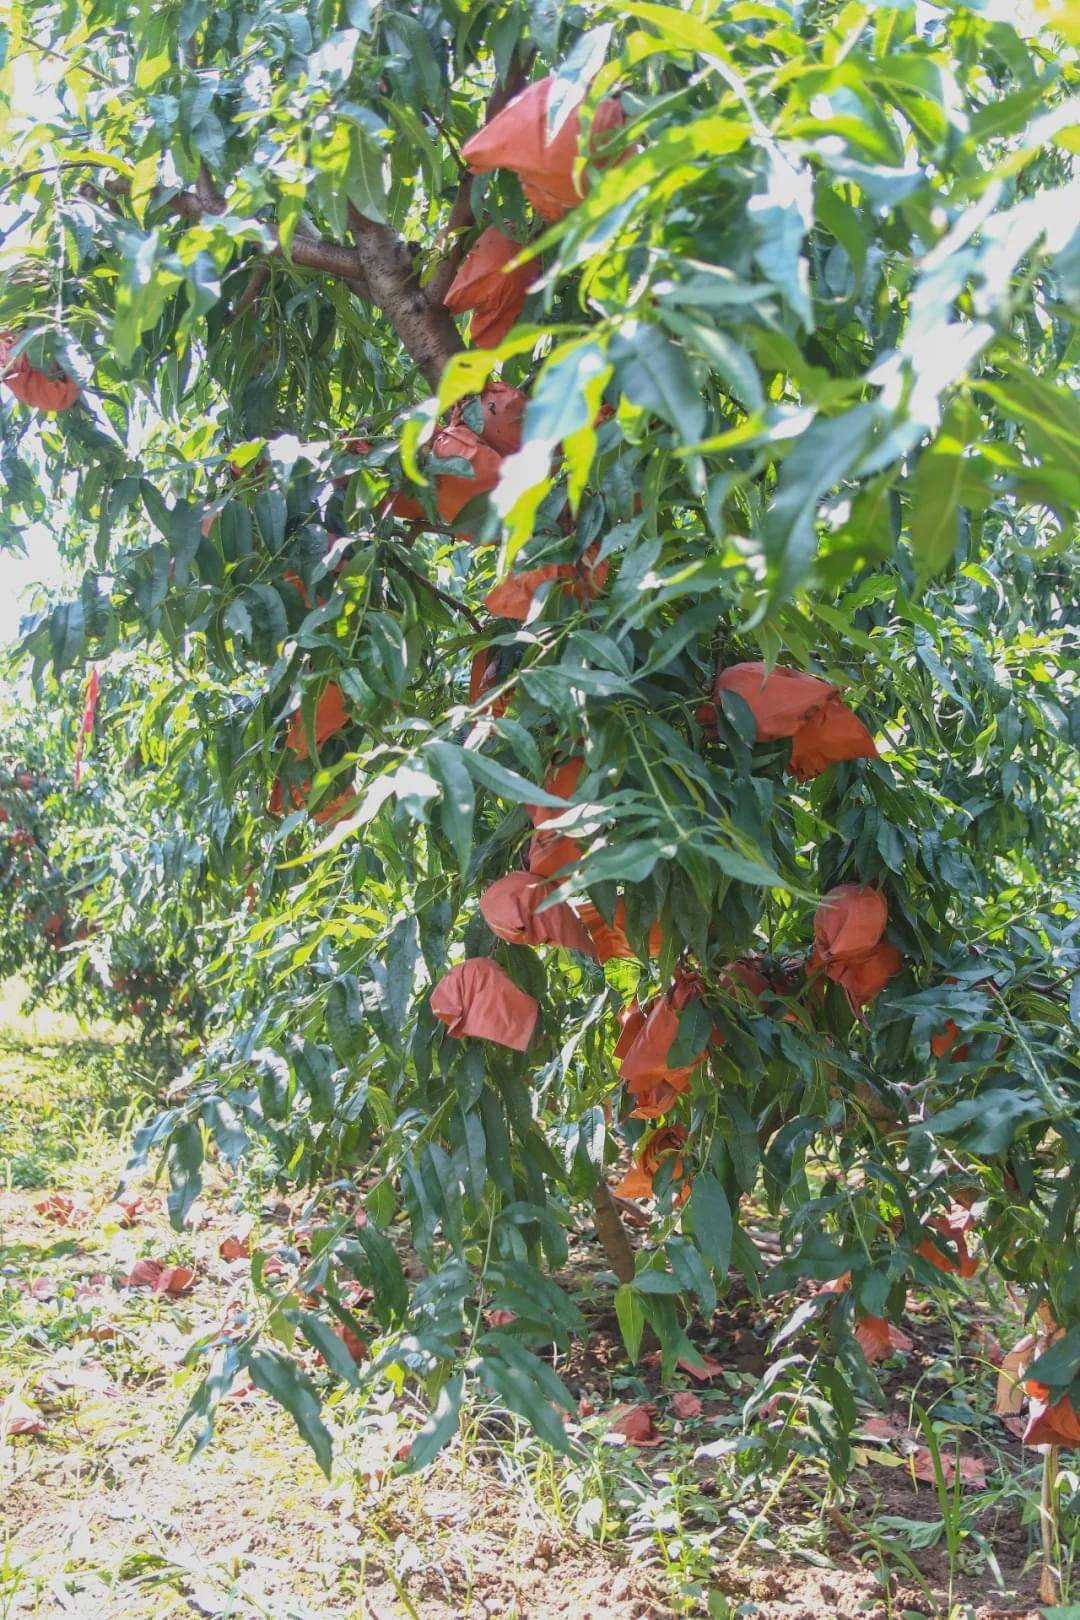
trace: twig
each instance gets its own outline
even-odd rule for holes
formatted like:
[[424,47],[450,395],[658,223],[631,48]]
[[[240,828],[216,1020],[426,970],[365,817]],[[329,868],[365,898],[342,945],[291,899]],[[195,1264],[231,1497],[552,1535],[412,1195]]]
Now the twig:
[[48,174],[55,174],[68,169],[87,167],[98,167],[113,168],[112,162],[104,158],[89,156],[85,158],[68,160],[19,171],[0,184],[0,194],[22,181]]
[[265,261],[260,261],[253,268],[245,289],[225,320],[226,327],[240,319],[259,297],[270,277],[270,269]]
[[51,57],[64,63],[71,68],[85,73],[99,82],[113,89],[113,83],[106,76],[82,62],[76,61],[53,48],[38,44],[32,46],[43,55]]
[[424,574],[400,558],[395,558],[396,566],[430,594],[467,619],[478,634],[482,632],[481,622],[467,605],[451,594],[444,591]]

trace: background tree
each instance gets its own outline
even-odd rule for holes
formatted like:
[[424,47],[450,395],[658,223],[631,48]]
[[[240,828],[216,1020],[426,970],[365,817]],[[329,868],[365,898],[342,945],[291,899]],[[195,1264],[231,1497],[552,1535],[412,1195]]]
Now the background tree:
[[[265,1319],[212,1344],[203,1418],[241,1365],[288,1405],[324,1460],[328,1443],[310,1387],[287,1354],[298,1330],[323,1349],[332,1319],[365,1331],[378,1377],[423,1377],[436,1404],[414,1464],[452,1434],[467,1374],[562,1445],[556,1354],[584,1324],[578,1304],[551,1280],[577,1212],[593,1202],[629,1354],[653,1330],[666,1365],[689,1354],[688,1312],[712,1308],[733,1264],[754,1292],[832,1283],[799,1313],[824,1342],[819,1440],[838,1472],[876,1341],[901,1314],[908,1287],[964,1272],[972,1222],[988,1257],[1066,1332],[1041,1366],[1052,1395],[1068,1399],[1080,1361],[1076,1220],[1075,859],[1077,405],[1071,389],[1077,306],[1075,36],[1063,11],[1039,39],[961,6],[728,7],[700,17],[675,6],[510,4],[161,6],[134,27],[124,6],[58,8],[25,2],[13,14],[2,183],[16,210],[5,246],[7,525],[64,507],[67,546],[87,559],[81,593],[38,618],[24,642],[39,684],[134,645],[154,646],[140,739],[185,827],[208,829],[205,865],[247,875],[256,910],[222,909],[212,1038],[141,1149],[166,1145],[178,1221],[191,1203],[210,1141],[236,1162],[256,1138],[287,1180],[359,1179],[367,1223],[327,1219],[308,1270],[316,1312],[267,1286]],[[627,1146],[655,1216],[636,1256],[619,1222],[606,1177]],[[763,1196],[781,1223],[782,1258],[760,1255],[740,1221],[740,1204]],[[368,1323],[341,1302],[356,1278],[372,1290]],[[400,1262],[407,1241],[426,1275],[410,1288]]]

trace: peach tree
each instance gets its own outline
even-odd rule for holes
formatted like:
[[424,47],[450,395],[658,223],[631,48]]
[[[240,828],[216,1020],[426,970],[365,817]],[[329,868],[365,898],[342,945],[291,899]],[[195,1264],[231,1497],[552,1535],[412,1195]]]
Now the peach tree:
[[[1056,1337],[1037,1372],[1055,1411],[1080,1370],[1076,887],[1077,563],[1080,415],[1074,392],[1080,291],[1075,23],[1064,6],[1032,7],[1031,28],[968,4],[709,4],[288,0],[274,6],[16,0],[1,80],[4,535],[62,509],[83,587],[31,625],[23,645],[39,686],[141,647],[125,678],[162,797],[249,891],[224,886],[203,990],[216,1004],[175,1104],[144,1131],[137,1152],[165,1151],[178,1222],[198,1192],[205,1153],[269,1156],[283,1185],[360,1187],[363,1221],[328,1212],[297,1290],[262,1281],[264,1311],[203,1345],[211,1368],[191,1413],[202,1427],[241,1368],[287,1404],[325,1464],[329,1438],[297,1353],[305,1339],[343,1379],[358,1376],[335,1325],[370,1343],[369,1377],[420,1380],[434,1409],[411,1457],[418,1466],[453,1433],[468,1380],[565,1447],[560,1355],[588,1323],[558,1274],[581,1216],[593,1222],[629,1356],[655,1335],[665,1367],[695,1354],[687,1328],[731,1287],[800,1300],[793,1320],[826,1395],[810,1412],[834,1468],[912,1287],[957,1288],[976,1260],[995,1266]],[[780,1258],[754,1244],[748,1208],[778,1224]],[[620,1198],[648,1213],[640,1243],[626,1236]]]

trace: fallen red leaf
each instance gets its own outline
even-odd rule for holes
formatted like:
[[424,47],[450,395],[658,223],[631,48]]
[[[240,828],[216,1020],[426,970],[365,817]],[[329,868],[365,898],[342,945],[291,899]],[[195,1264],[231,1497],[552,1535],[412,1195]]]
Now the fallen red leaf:
[[226,1393],[224,1398],[231,1401],[241,1401],[249,1399],[257,1393],[257,1389],[249,1374],[241,1372],[237,1374],[230,1388]]
[[34,1204],[34,1209],[42,1218],[50,1220],[59,1225],[70,1225],[79,1224],[89,1219],[90,1211],[86,1205],[73,1199],[67,1195],[54,1193]]
[[16,1397],[11,1397],[0,1406],[0,1427],[5,1435],[37,1435],[45,1432],[46,1424],[41,1412]]
[[246,1239],[235,1235],[229,1235],[219,1243],[219,1254],[222,1259],[228,1262],[249,1258],[250,1252]]
[[691,1392],[679,1391],[672,1396],[672,1408],[676,1417],[684,1420],[699,1417],[703,1409],[701,1399]]
[[485,1313],[485,1322],[488,1327],[494,1329],[506,1326],[518,1319],[516,1313],[508,1309],[498,1308]]
[[653,1421],[657,1408],[651,1404],[643,1404],[624,1409],[611,1425],[608,1432],[622,1435],[628,1442],[641,1448],[650,1448],[660,1445],[662,1437],[657,1433]]
[[[959,1458],[959,1472],[961,1480],[967,1485],[986,1486],[986,1463],[981,1459],[961,1454]],[[932,1455],[928,1447],[920,1446],[913,1455],[912,1462],[913,1473],[917,1479],[934,1483],[936,1478]],[[956,1474],[956,1463],[952,1454],[942,1453],[940,1460],[945,1483],[951,1486]]]
[[188,1291],[193,1283],[195,1274],[193,1269],[184,1265],[166,1266],[151,1259],[143,1259],[136,1263],[123,1285],[132,1288],[149,1288],[156,1292],[176,1297]]
[[134,1194],[123,1194],[111,1201],[105,1208],[103,1214],[112,1216],[120,1226],[126,1228],[132,1226],[139,1217],[154,1212],[155,1202]]
[[862,1433],[877,1439],[889,1441],[898,1438],[907,1432],[906,1426],[896,1418],[885,1416],[872,1416],[860,1422],[859,1428]]
[[335,1329],[336,1335],[340,1338],[354,1361],[358,1363],[365,1361],[369,1358],[369,1349],[367,1343],[360,1338],[345,1324],[339,1323]]
[[699,1381],[705,1382],[723,1374],[725,1370],[722,1364],[716,1359],[705,1353],[699,1353],[702,1365],[696,1365],[688,1359],[679,1358],[677,1362],[678,1367],[689,1375]]
[[868,1362],[878,1361],[898,1352],[909,1353],[913,1347],[913,1340],[895,1325],[880,1317],[867,1314],[858,1324],[855,1330],[855,1337]]

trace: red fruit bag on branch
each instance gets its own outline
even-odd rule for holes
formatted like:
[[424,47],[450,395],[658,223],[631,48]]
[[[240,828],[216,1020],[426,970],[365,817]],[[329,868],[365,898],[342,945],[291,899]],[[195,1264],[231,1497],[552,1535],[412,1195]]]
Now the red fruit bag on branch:
[[461,962],[439,981],[430,998],[430,1006],[436,1017],[446,1024],[453,1038],[469,1037],[487,1039],[519,1051],[526,1049],[532,1036],[539,1011],[538,1002],[517,987],[501,967],[489,958],[473,957]]
[[680,1150],[688,1138],[688,1129],[683,1125],[676,1123],[652,1132],[642,1143],[631,1167],[614,1190],[621,1197],[652,1197],[654,1178],[665,1158],[675,1155],[671,1179],[683,1182],[678,1192],[678,1202],[682,1203],[689,1194],[690,1184],[684,1173],[684,1166]]
[[763,661],[748,661],[721,670],[714,683],[713,701],[700,706],[696,716],[706,730],[716,729],[718,700],[724,691],[740,696],[753,713],[758,743],[792,738],[792,751],[787,770],[801,781],[816,777],[832,763],[860,757],[876,757],[877,751],[867,727],[841,699],[839,688],[821,678],[781,667],[769,670]]
[[669,1065],[669,1054],[678,1034],[680,1014],[700,992],[700,982],[691,975],[677,974],[675,983],[670,991],[654,999],[645,1010],[644,1020],[621,1062],[620,1075],[628,1090],[633,1094],[662,1082],[676,1090],[688,1090],[691,1075],[707,1054],[704,1046],[687,1064],[674,1068]]
[[513,454],[520,450],[522,441],[523,417],[527,399],[523,393],[498,379],[492,378],[485,386],[480,395],[480,402],[483,413],[483,424],[480,437],[501,456]]
[[452,423],[435,435],[431,445],[432,454],[441,459],[461,459],[467,462],[472,470],[471,476],[454,473],[436,473],[436,507],[443,522],[452,523],[469,502],[493,489],[499,480],[502,457],[462,423]]
[[[626,910],[624,897],[617,900],[613,921],[610,925],[596,906],[589,902],[583,904],[579,914],[593,941],[595,956],[602,963],[615,959],[635,959],[638,954],[631,945],[625,931],[625,920]],[[658,956],[662,948],[663,936],[658,922],[654,922],[650,928],[648,947],[650,956]]]
[[[330,681],[321,693],[316,705],[314,724],[315,745],[318,750],[326,741],[349,723],[349,716],[340,687],[334,681]],[[286,736],[286,747],[300,759],[309,758],[309,743],[302,713],[298,708],[290,718]]]
[[539,568],[507,576],[485,596],[485,607],[494,616],[524,622],[528,618],[538,591],[549,582],[574,579],[576,571],[572,564],[552,564]]
[[523,621],[529,617],[536,594],[542,586],[553,581],[561,581],[571,585],[579,601],[584,605],[599,593],[606,581],[609,571],[607,561],[596,565],[593,560],[599,548],[594,542],[578,564],[550,564],[541,568],[507,576],[485,597],[485,605],[493,615]]
[[902,966],[903,956],[897,948],[882,938],[888,921],[888,908],[883,895],[871,887],[847,883],[836,886],[825,897],[814,915],[815,946],[808,965],[811,973],[821,971],[843,987],[853,1011],[871,1001]]
[[475,348],[496,347],[515,323],[522,310],[529,287],[539,268],[534,261],[513,270],[506,268],[523,249],[493,225],[484,230],[463,261],[444,299],[445,307],[456,316],[473,311],[470,339]]
[[[570,800],[585,768],[585,759],[581,756],[573,756],[562,763],[549,769],[543,784],[545,791],[553,796]],[[534,826],[538,827],[564,813],[562,809],[526,804],[525,808]]]
[[[583,148],[582,90],[560,83],[559,93],[570,98],[559,105],[559,127],[553,134],[549,132],[548,105],[557,80],[551,75],[530,85],[490,120],[462,149],[464,160],[477,173],[506,167],[519,175],[526,197],[544,220],[554,221],[579,203],[584,194],[575,181],[575,169]],[[617,98],[605,98],[594,110],[588,133],[588,153],[598,155],[605,135],[624,124],[624,114]]]
[[579,864],[584,854],[579,843],[570,837],[553,832],[549,833],[539,831],[531,838],[528,850],[528,871],[536,877],[552,877],[559,876],[564,880],[569,874],[568,869]]
[[91,670],[87,683],[82,717],[77,742],[73,785],[77,789],[80,784],[85,743],[93,730],[99,698],[100,686],[99,674],[95,665]]
[[[481,704],[486,695],[501,684],[498,651],[493,648],[482,648],[474,654],[470,667],[469,702],[475,706]],[[512,691],[508,690],[484,706],[483,712],[496,717],[502,716],[509,707]]]
[[812,780],[834,763],[859,758],[876,758],[877,750],[872,737],[864,724],[839,696],[831,696],[821,710],[796,731],[792,740],[792,751],[786,770],[800,781]]
[[9,366],[7,358],[18,340],[14,333],[0,333],[0,378],[15,397],[32,408],[49,413],[61,413],[75,403],[81,392],[81,386],[55,366],[51,374],[31,366],[25,351]]
[[531,873],[518,871],[510,873],[490,885],[480,899],[480,911],[494,934],[510,943],[536,945],[550,944],[568,947],[593,955],[591,939],[570,906],[564,902],[539,910],[554,890],[555,885],[539,882]]
[[825,963],[844,963],[866,957],[881,940],[888,922],[887,902],[881,892],[869,886],[843,883],[830,890],[819,905],[814,918],[815,954]]

